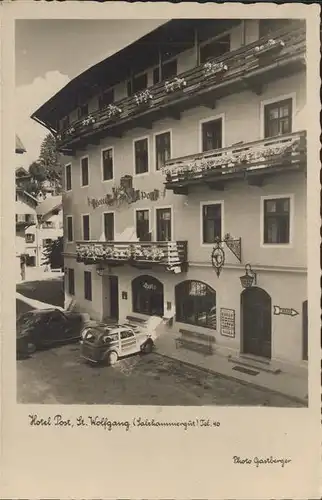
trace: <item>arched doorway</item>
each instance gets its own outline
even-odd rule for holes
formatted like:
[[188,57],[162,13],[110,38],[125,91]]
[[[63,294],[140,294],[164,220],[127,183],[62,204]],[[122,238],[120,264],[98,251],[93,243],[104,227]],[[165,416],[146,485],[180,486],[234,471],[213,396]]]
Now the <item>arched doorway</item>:
[[242,352],[246,354],[250,354],[267,358],[271,358],[271,319],[272,313],[271,298],[267,292],[260,288],[256,287],[251,287],[244,290],[241,295],[241,312],[242,318],[241,322],[242,330]]
[[164,299],[163,284],[157,279],[148,275],[143,275],[132,280],[132,294],[133,312],[155,316],[164,316]]

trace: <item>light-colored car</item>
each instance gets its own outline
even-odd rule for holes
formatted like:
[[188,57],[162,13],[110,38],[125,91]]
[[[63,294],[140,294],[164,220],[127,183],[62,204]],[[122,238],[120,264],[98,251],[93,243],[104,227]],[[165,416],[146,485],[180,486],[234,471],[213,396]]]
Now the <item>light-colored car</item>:
[[93,363],[107,363],[111,365],[115,364],[119,358],[136,353],[148,353],[152,352],[154,346],[153,337],[146,329],[127,324],[119,325],[108,325],[101,323],[97,323],[84,328],[81,335],[81,357],[84,359]]

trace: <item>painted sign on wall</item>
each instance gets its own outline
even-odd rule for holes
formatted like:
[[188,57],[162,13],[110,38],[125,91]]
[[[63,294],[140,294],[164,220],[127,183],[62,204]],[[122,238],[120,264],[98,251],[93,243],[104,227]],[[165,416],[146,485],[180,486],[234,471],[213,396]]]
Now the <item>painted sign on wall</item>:
[[104,205],[111,206],[118,206],[125,203],[131,204],[141,200],[157,201],[161,196],[164,198],[166,193],[164,189],[161,194],[159,189],[155,189],[152,191],[147,191],[137,190],[133,188],[127,188],[120,186],[112,189],[112,194],[107,194],[101,198],[92,198],[88,197],[88,205],[95,209],[100,206]]
[[220,311],[220,327],[221,335],[231,337],[235,337],[235,309],[221,308]]

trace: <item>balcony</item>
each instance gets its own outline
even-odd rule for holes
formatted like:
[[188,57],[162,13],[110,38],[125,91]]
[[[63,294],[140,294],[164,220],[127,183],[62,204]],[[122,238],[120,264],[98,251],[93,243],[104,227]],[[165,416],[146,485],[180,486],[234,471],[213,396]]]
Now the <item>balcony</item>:
[[220,149],[173,159],[167,161],[163,169],[166,176],[166,188],[173,190],[175,194],[188,194],[189,185],[207,185],[211,188],[220,190],[224,189],[226,183],[232,180],[247,179],[249,184],[258,186],[262,185],[266,177],[280,173],[285,173],[297,170],[306,170],[306,131],[291,133],[249,143],[244,143]]
[[199,65],[168,82],[161,82],[133,96],[125,98],[72,123],[66,128],[57,134],[57,141],[60,149],[72,153],[79,148],[84,148],[89,143],[98,144],[101,137],[108,135],[117,137],[121,137],[126,130],[133,127],[151,128],[154,121],[166,117],[180,119],[180,115],[183,110],[201,105],[214,109],[216,100],[233,93],[249,89],[260,95],[262,91],[262,86],[270,81],[290,75],[305,67],[305,28],[294,27],[280,30],[253,43],[230,52],[205,64]]
[[16,214],[15,218],[16,222],[16,227],[26,227],[36,224],[37,220],[36,215],[32,214]]
[[188,258],[187,257],[187,241],[155,242],[129,242],[109,241],[105,242],[93,241],[78,241],[76,244],[76,261],[88,264],[106,264],[111,266],[115,266],[127,264],[140,268],[150,268],[155,265],[163,267],[168,271],[176,273],[186,270]]

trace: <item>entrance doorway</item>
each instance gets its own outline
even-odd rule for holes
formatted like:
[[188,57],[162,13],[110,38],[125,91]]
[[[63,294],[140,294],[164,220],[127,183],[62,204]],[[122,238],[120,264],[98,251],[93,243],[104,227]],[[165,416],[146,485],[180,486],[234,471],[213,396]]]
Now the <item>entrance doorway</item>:
[[114,321],[118,321],[119,317],[119,295],[118,276],[104,276],[103,289],[103,320],[113,319]]
[[241,295],[241,311],[242,319],[241,323],[242,329],[242,352],[246,354],[250,354],[270,359],[271,357],[271,316],[272,312],[271,299],[268,293],[262,289],[257,287],[252,287],[243,291]]

